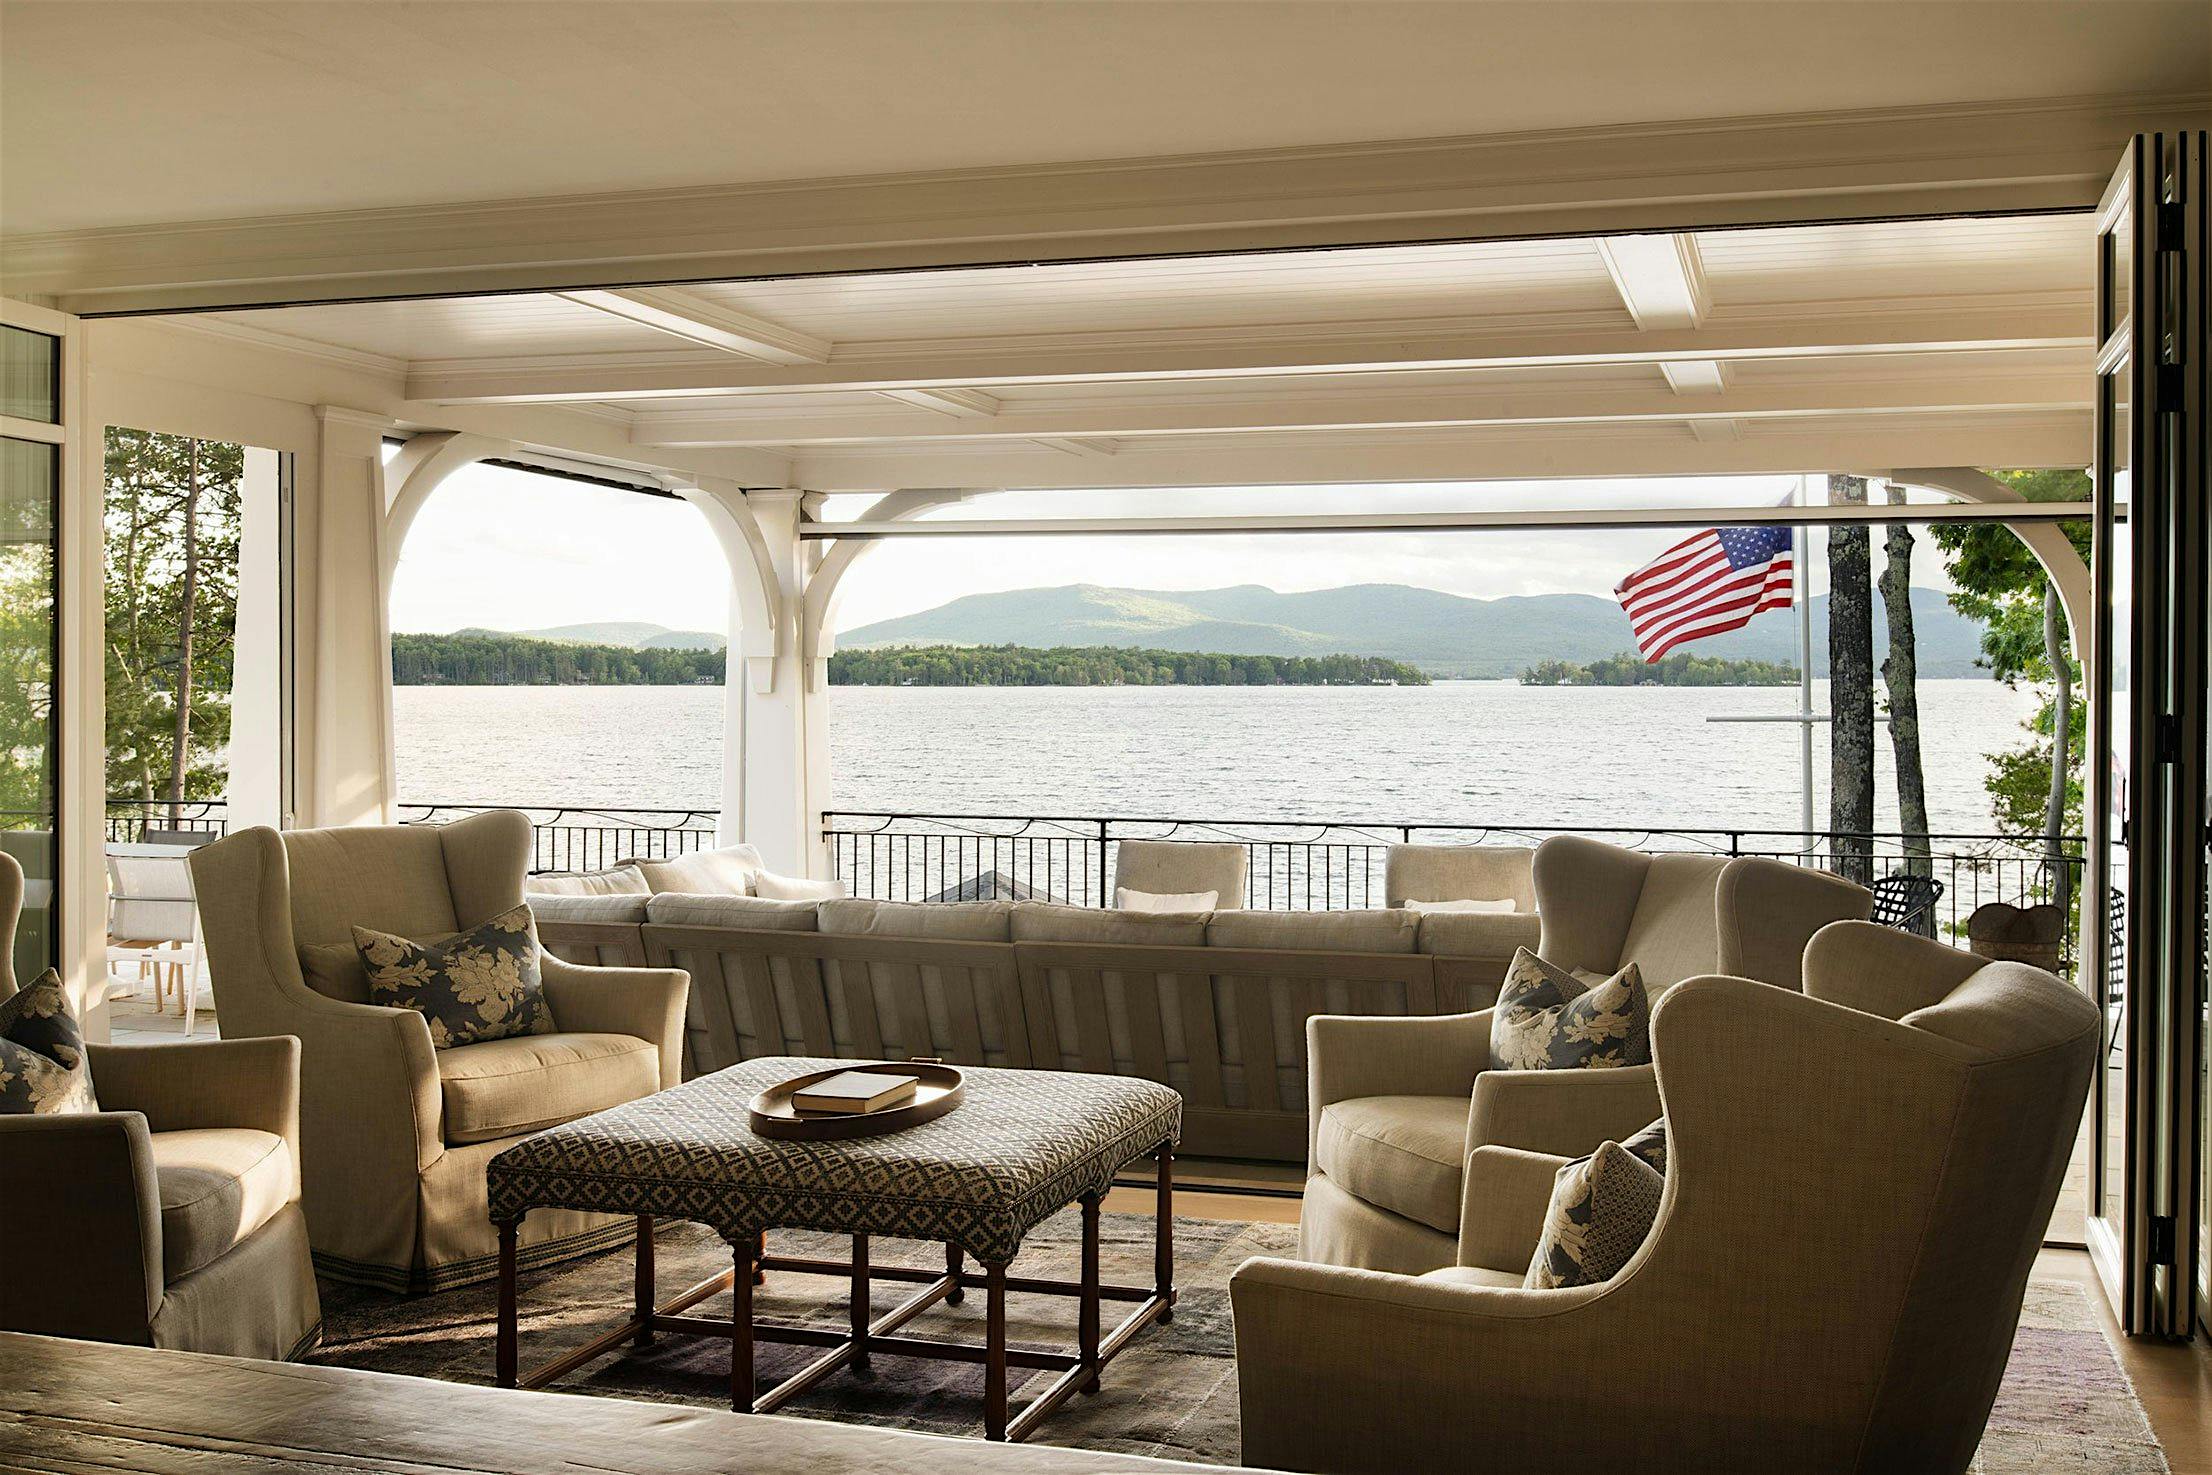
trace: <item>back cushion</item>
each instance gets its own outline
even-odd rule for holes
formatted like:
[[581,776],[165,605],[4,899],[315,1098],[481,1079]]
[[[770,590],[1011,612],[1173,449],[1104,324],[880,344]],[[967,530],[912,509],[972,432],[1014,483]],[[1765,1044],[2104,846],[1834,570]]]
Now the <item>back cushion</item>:
[[1385,891],[1389,906],[1400,906],[1409,901],[1435,901],[1464,899],[1511,900],[1519,912],[1536,911],[1532,874],[1533,850],[1527,847],[1399,845],[1390,847],[1386,860]]
[[817,929],[816,903],[740,896],[665,893],[651,897],[645,904],[645,916],[658,925],[811,932]]
[[1025,902],[1013,907],[1010,932],[1015,942],[1060,943],[1098,943],[1150,946],[1199,946],[1205,942],[1207,913],[1152,913],[1097,909],[1051,903]]
[[647,920],[649,897],[644,895],[601,894],[553,895],[529,894],[524,897],[533,915],[541,921],[638,925]]
[[1207,945],[1218,948],[1385,953],[1415,952],[1419,920],[1413,913],[1395,908],[1336,911],[1216,910],[1206,928]]
[[1009,942],[1012,904],[999,902],[925,904],[846,899],[821,902],[818,908],[818,928],[825,934],[904,937],[954,941]]
[[550,873],[527,876],[524,881],[524,891],[527,896],[550,895],[587,896],[649,894],[652,890],[642,873],[632,866],[619,866],[614,868],[585,872]]
[[432,826],[364,826],[290,832],[285,835],[295,943],[302,947],[343,942],[350,948],[355,925],[414,939],[446,935],[489,919],[484,917],[456,918],[439,829]]
[[1619,963],[1636,962],[1647,986],[1655,992],[1687,978],[1715,971],[1719,962],[1715,893],[1728,857],[1666,854],[1653,859],[1623,945]]
[[738,845],[661,860],[638,859],[631,862],[653,893],[674,892],[701,894],[747,895],[751,890],[751,876],[764,868],[758,850],[748,845]]

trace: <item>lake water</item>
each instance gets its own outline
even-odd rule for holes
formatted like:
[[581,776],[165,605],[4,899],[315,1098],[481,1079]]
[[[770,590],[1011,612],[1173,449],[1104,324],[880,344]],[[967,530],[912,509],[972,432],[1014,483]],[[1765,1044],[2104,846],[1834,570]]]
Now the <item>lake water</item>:
[[[1795,709],[1795,688],[1530,688],[1506,680],[1379,688],[832,688],[833,807],[866,812],[1091,816],[1763,829],[1797,829],[1799,766],[1795,726],[1784,723],[1713,723],[1713,715],[1784,714]],[[722,690],[709,687],[399,687],[395,693],[399,789],[404,801],[715,809],[722,757]],[[2035,697],[1983,679],[1922,682],[1922,740],[1932,829],[1979,834],[1993,829],[1983,785],[1987,753],[2018,745]],[[1894,784],[1884,731],[1877,790],[1881,829],[1895,827]],[[1826,822],[1826,729],[1816,731],[1817,814]],[[1825,683],[1815,684],[1815,709],[1826,709]]]

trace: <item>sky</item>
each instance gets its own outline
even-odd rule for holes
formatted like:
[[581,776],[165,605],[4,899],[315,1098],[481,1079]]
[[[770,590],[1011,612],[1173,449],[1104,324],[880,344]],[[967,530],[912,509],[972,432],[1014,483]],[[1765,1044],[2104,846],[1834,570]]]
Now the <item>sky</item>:
[[[1574,532],[1481,531],[1413,533],[919,539],[881,543],[849,573],[837,618],[840,630],[922,610],[971,593],[1085,583],[1170,591],[1257,583],[1283,592],[1393,582],[1477,598],[1561,592],[1609,595],[1616,581],[1688,534],[1681,529]],[[696,510],[680,502],[478,464],[447,480],[414,522],[394,581],[393,625],[396,630],[533,629],[583,622],[642,621],[685,630],[725,630],[728,582],[719,549]],[[1008,492],[931,514],[936,518],[1340,512],[1379,507],[1408,511],[1579,506],[1772,506],[1793,495],[1797,478],[1768,476],[1390,486],[1095,492]],[[1940,559],[1923,537],[1914,559],[1914,584],[1944,589]],[[834,497],[824,511],[833,520],[858,516],[870,498]],[[1815,532],[1809,570],[1814,593],[1825,590],[1825,559]]]

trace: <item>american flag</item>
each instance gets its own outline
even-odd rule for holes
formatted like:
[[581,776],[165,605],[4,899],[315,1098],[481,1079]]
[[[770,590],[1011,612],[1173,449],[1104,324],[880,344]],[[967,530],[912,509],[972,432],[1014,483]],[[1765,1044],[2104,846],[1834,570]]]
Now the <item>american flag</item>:
[[1760,611],[1789,607],[1793,596],[1794,566],[1791,531],[1786,526],[1720,527],[1699,532],[1626,577],[1616,587],[1615,594],[1629,618],[1640,651],[1648,662],[1656,662],[1681,643],[1743,627]]

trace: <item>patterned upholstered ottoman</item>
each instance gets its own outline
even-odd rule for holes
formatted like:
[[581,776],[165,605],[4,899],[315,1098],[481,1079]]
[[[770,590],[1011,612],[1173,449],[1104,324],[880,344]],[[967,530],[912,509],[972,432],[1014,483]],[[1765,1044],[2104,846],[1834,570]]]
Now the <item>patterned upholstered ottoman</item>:
[[[874,1351],[985,1363],[985,1425],[988,1438],[1021,1439],[1073,1391],[1096,1391],[1100,1368],[1145,1325],[1173,1314],[1171,1152],[1180,1130],[1182,1098],[1167,1086],[1131,1078],[1024,1069],[965,1068],[966,1102],[944,1117],[901,1132],[848,1141],[798,1142],[759,1138],[748,1127],[747,1103],[765,1087],[802,1073],[856,1062],[785,1057],[756,1059],[536,1135],[494,1156],[488,1168],[490,1213],[501,1234],[498,1382],[540,1387],[630,1340],[642,1345],[657,1332],[704,1334],[732,1340],[732,1406],[767,1413],[843,1366],[864,1367]],[[518,1375],[515,1251],[517,1225],[535,1207],[629,1213],[639,1218],[635,1307],[629,1322],[523,1377]],[[1154,1286],[1102,1286],[1099,1275],[1099,1204],[1119,1168],[1150,1152],[1159,1159]],[[850,1277],[853,1308],[849,1333],[754,1322],[751,1288],[767,1269]],[[689,1220],[712,1227],[733,1249],[733,1267],[655,1307],[651,1226],[656,1217]],[[1009,1290],[1071,1295],[1079,1302],[1076,1352],[1008,1352],[1004,1298]],[[1081,1204],[1084,1224],[1081,1281],[1012,1278],[1007,1271],[1029,1229],[1071,1203]],[[956,1304],[973,1285],[988,1295],[985,1346],[900,1335],[898,1329],[938,1300]],[[829,1351],[792,1377],[755,1397],[752,1348],[756,1339],[826,1345]],[[825,1230],[854,1237],[850,1263],[768,1256],[764,1234],[775,1227]],[[945,1272],[869,1266],[870,1236],[935,1241],[946,1246]],[[1008,1422],[1008,1363],[1064,1374]],[[880,1318],[871,1315],[870,1279],[922,1282],[921,1289]],[[680,1314],[726,1288],[735,1292],[729,1323]],[[1099,1304],[1109,1299],[1138,1305],[1102,1338]]]

